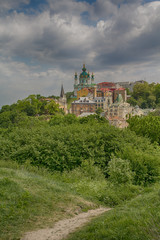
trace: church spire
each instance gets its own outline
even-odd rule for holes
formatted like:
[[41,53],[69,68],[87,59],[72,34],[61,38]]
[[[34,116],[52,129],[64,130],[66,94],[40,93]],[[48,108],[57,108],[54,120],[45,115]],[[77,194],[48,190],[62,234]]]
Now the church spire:
[[63,98],[64,96],[64,92],[63,83],[61,86],[61,90],[60,97]]

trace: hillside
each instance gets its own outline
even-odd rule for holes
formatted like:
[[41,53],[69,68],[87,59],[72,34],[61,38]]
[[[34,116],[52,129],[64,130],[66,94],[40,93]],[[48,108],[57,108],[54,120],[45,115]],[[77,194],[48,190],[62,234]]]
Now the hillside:
[[115,239],[120,240],[118,239],[129,240],[156,240],[160,239],[160,199],[159,184],[149,189],[143,194],[138,196],[124,205],[116,208],[104,214],[100,217],[93,221],[84,228],[76,233],[72,234],[67,240],[105,240],[103,239],[111,240]]
[[96,207],[99,205],[94,203],[87,201],[74,192],[67,184],[64,184],[57,180],[54,180],[52,176],[44,170],[39,171],[33,168],[26,170],[26,167],[20,167],[16,164],[11,163],[7,164],[1,161],[0,164],[0,190],[1,188],[0,197],[0,240],[18,239],[27,231],[52,226],[56,222],[61,219],[68,218],[77,214],[88,210]]
[[[0,185],[1,189],[0,198],[0,220],[2,223],[0,227],[0,239],[5,240],[9,240],[18,239],[23,236],[25,232],[52,226],[59,220],[69,218],[75,215],[100,206],[114,208],[114,210],[108,213],[94,223],[97,225],[97,239],[101,240],[103,235],[100,229],[102,229],[101,225],[104,221],[104,236],[116,236],[110,239],[119,239],[117,232],[128,229],[127,236],[132,236],[134,240],[135,231],[137,231],[136,237],[140,239],[142,233],[144,229],[143,224],[138,225],[138,223],[146,220],[145,231],[152,232],[152,228],[157,240],[159,236],[158,224],[159,216],[155,216],[159,209],[159,199],[158,190],[160,163],[160,148],[157,142],[151,143],[151,140],[142,136],[137,136],[136,133],[128,129],[121,130],[109,125],[105,119],[95,115],[85,118],[78,119],[73,115],[54,115],[48,122],[42,117],[30,117],[22,116],[8,125],[1,125],[0,132]],[[153,212],[151,217],[149,206],[145,211],[146,201],[152,206]],[[86,228],[83,232],[84,239],[92,239],[92,237],[88,238],[88,230]],[[94,235],[94,228],[90,227],[89,234]],[[136,225],[140,226],[138,230],[132,227],[132,222]],[[73,235],[71,239],[78,239],[79,235]],[[156,222],[147,223],[154,218]],[[154,235],[149,232],[149,237]],[[112,223],[107,225],[106,221]],[[119,218],[115,218],[116,213]],[[112,229],[112,225],[117,227]],[[112,230],[117,229],[116,233]]]

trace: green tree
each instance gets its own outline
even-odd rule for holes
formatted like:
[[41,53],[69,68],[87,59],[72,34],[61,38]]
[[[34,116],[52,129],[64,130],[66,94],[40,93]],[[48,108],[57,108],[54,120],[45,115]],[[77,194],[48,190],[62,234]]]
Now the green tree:
[[59,105],[60,104],[58,104],[53,100],[45,106],[46,113],[51,115],[55,115],[53,114],[60,112]]
[[160,103],[160,84],[157,83],[154,88],[154,93],[156,98],[156,102],[157,104]]
[[150,94],[150,90],[149,85],[146,81],[145,83],[141,84],[143,83],[138,83],[134,85],[133,90],[132,96],[137,100],[141,97],[141,98],[146,99],[146,96],[147,98]]
[[96,114],[99,115],[103,112],[103,109],[99,107],[98,107],[96,111]]
[[133,106],[136,106],[137,104],[137,100],[132,97],[130,97],[127,102]]
[[160,91],[159,84],[157,84],[153,83],[149,84],[147,82],[143,83],[139,83],[135,84],[134,89],[133,87],[133,92],[131,94],[131,98],[127,102],[134,106],[137,105],[142,108],[155,108],[158,103],[159,99],[158,101],[160,95]]

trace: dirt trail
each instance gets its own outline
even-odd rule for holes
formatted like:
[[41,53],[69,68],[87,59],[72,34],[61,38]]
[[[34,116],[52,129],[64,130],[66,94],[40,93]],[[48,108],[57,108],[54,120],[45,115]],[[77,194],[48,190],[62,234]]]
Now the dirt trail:
[[85,223],[89,222],[92,218],[101,214],[105,212],[110,210],[110,208],[100,208],[93,210],[89,210],[89,211],[85,213],[81,213],[73,218],[62,220],[56,223],[53,228],[42,229],[37,231],[31,232],[26,233],[24,237],[20,240],[61,240],[66,237],[67,237],[68,234],[77,230],[77,228],[78,228],[82,227]]

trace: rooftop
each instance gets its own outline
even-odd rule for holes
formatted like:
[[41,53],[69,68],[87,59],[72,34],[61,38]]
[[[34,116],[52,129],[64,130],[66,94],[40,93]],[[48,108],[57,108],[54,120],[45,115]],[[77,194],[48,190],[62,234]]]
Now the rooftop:
[[93,103],[95,102],[91,100],[87,97],[80,97],[79,99],[73,102],[74,103]]

